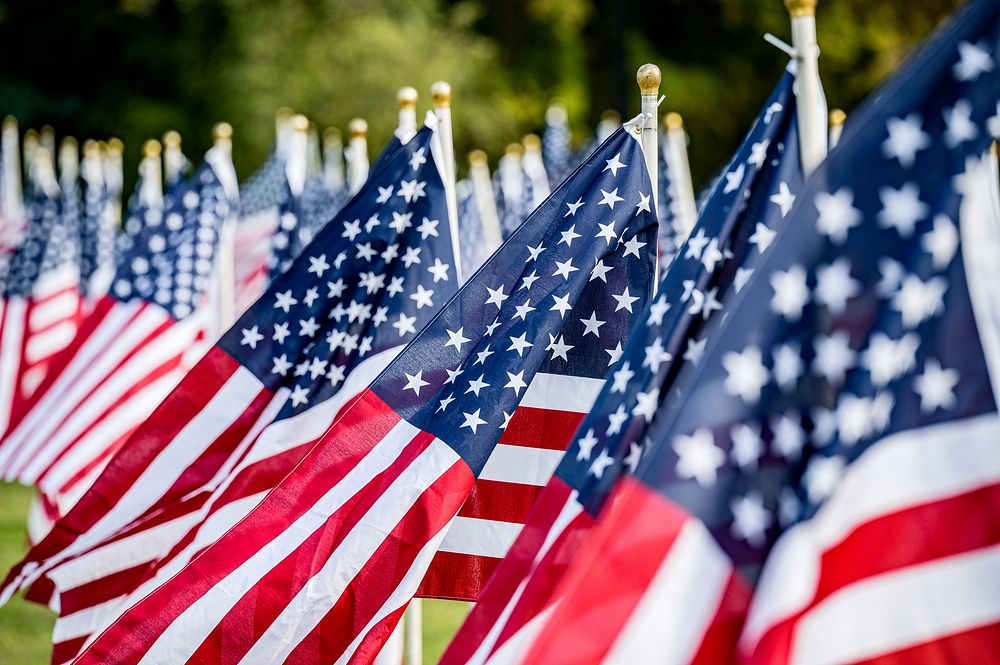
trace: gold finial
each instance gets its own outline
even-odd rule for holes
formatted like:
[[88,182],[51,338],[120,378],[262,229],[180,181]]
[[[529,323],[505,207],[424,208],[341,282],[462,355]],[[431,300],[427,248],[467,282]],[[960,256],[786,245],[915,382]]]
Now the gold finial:
[[329,127],[324,130],[323,135],[324,142],[329,143],[334,142],[338,142],[342,140],[342,136],[341,132],[338,128],[334,127]]
[[479,149],[477,149],[470,152],[468,156],[469,164],[473,167],[488,164],[488,158],[486,152]]
[[674,111],[666,115],[664,121],[665,126],[668,130],[679,129],[683,129],[683,123],[682,116]]
[[71,136],[64,137],[60,143],[60,150],[78,150],[78,145],[77,140]]
[[366,137],[368,129],[367,122],[361,118],[353,118],[348,125],[348,134],[350,138]]
[[292,108],[286,106],[278,108],[275,112],[275,118],[277,122],[281,123],[289,120],[296,114]]
[[522,142],[524,149],[528,151],[537,151],[541,149],[541,140],[539,136],[535,134],[528,134],[523,137]]
[[212,134],[214,141],[225,140],[231,140],[233,133],[233,127],[227,122],[217,122],[213,127]]
[[304,114],[296,114],[291,119],[292,126],[295,131],[302,132],[308,131],[309,127],[309,120]]
[[842,109],[836,108],[830,112],[829,117],[829,124],[833,127],[838,127],[844,125],[847,115]]
[[510,143],[506,148],[505,153],[508,155],[515,155],[519,157],[523,155],[524,149],[522,145],[517,143]]
[[162,142],[164,146],[172,148],[177,148],[181,146],[181,137],[178,131],[173,130],[169,130],[163,135]]
[[142,148],[144,157],[159,157],[162,151],[161,143],[155,139],[149,139],[144,143]]
[[637,70],[636,79],[642,96],[657,96],[662,78],[660,69],[654,64],[648,63],[643,65]]
[[784,3],[791,17],[794,18],[808,16],[815,16],[817,4],[817,0],[784,0]]
[[113,137],[107,141],[107,147],[109,155],[119,156],[123,154],[124,146],[122,141],[119,138]]
[[410,86],[404,86],[397,91],[396,98],[400,108],[403,109],[416,109],[418,98],[418,91],[414,88]]
[[100,154],[101,150],[100,144],[96,141],[92,139],[87,139],[83,145],[83,155],[91,157],[96,156]]
[[43,140],[50,141],[54,141],[55,137],[55,132],[54,128],[50,125],[46,124],[42,128],[40,133]]
[[443,108],[450,107],[452,96],[452,88],[446,81],[437,81],[431,85],[431,89],[432,102],[435,108]]
[[18,127],[17,121],[15,117],[11,115],[9,115],[4,118],[3,123],[3,131],[12,130],[16,131]]

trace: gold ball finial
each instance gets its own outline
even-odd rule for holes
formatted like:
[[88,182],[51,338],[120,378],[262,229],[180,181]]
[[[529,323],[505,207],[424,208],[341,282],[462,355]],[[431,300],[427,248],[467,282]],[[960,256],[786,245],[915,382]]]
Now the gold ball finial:
[[416,109],[418,98],[418,92],[414,87],[408,86],[404,86],[397,91],[396,98],[400,108],[403,109]]
[[487,165],[488,161],[487,155],[485,151],[477,149],[470,152],[468,156],[469,164],[473,167],[483,165]]
[[77,150],[78,146],[77,140],[71,136],[64,136],[60,143],[61,149],[66,150]]
[[846,113],[842,109],[836,108],[829,113],[829,122],[832,127],[836,127],[843,126],[846,121]]
[[348,134],[350,138],[365,137],[368,130],[368,124],[363,118],[353,118],[348,125]]
[[784,0],[784,3],[791,17],[794,18],[806,16],[815,16],[817,4],[817,0]]
[[219,122],[214,125],[212,133],[213,140],[217,141],[222,140],[228,140],[232,138],[233,132],[232,126],[227,122]]
[[90,157],[98,156],[100,153],[100,144],[96,141],[92,139],[87,139],[83,145],[83,155]]
[[328,143],[333,142],[338,142],[342,140],[342,133],[338,128],[334,127],[329,127],[324,130],[323,135],[324,141]]
[[665,126],[668,130],[679,129],[683,129],[683,120],[681,115],[675,112],[670,112],[665,117],[664,122]]
[[522,138],[522,143],[525,150],[535,151],[541,150],[541,140],[539,136],[535,134],[527,134]]
[[3,123],[3,131],[12,130],[16,131],[18,127],[17,121],[15,117],[11,115],[9,115],[4,118]]
[[641,66],[638,70],[636,75],[636,79],[642,96],[655,96],[659,93],[659,89],[662,78],[660,68],[654,64],[648,63]]
[[181,145],[181,135],[176,130],[168,130],[163,136],[162,141],[163,145],[170,148],[179,148]]
[[160,157],[162,150],[161,143],[155,139],[149,139],[144,143],[142,148],[144,157]]
[[123,154],[124,148],[123,142],[118,137],[113,137],[108,140],[107,144],[108,150],[109,155],[119,156]]
[[506,148],[505,153],[508,155],[514,155],[519,157],[523,155],[524,149],[522,145],[517,143],[510,143]]
[[275,112],[275,118],[277,122],[284,122],[290,120],[295,114],[294,110],[289,107],[285,106],[278,108]]
[[296,114],[291,119],[291,123],[294,130],[300,132],[304,132],[308,131],[309,125],[309,120],[304,114]]
[[446,81],[437,81],[430,86],[433,105],[437,108],[445,108],[450,106],[452,98],[452,88]]

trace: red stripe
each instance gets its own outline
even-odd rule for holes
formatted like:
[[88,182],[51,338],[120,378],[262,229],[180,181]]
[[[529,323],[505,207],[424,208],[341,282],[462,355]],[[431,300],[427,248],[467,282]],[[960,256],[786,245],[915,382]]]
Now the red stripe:
[[51,665],[59,665],[70,662],[79,653],[86,641],[87,637],[85,636],[53,644],[53,649],[51,659]]
[[[366,665],[373,663],[389,640],[394,629],[399,623],[406,609],[406,605],[389,614],[369,631],[359,644],[351,658],[347,661],[349,665]],[[399,665],[404,665],[401,661]]]
[[1000,623],[995,623],[970,630],[936,639],[895,652],[859,662],[854,665],[951,665],[962,663],[985,665],[1000,663]]
[[501,559],[497,558],[439,551],[435,555],[415,595],[421,597],[468,601],[475,601],[478,593],[490,578]]
[[487,480],[477,480],[468,498],[460,510],[459,515],[465,517],[508,522],[523,524],[536,499],[542,491],[543,487]]
[[526,407],[518,407],[497,443],[508,445],[522,446],[552,450],[564,451],[586,413]]
[[715,665],[734,662],[737,651],[737,645],[744,623],[753,592],[751,585],[735,571],[730,577],[715,615],[708,627],[699,647],[689,665]]

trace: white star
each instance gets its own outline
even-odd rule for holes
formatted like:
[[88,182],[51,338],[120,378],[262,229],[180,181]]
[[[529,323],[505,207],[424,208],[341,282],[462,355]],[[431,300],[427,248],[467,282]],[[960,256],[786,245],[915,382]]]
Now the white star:
[[879,193],[883,206],[878,216],[878,224],[884,228],[896,228],[902,238],[909,238],[913,233],[916,223],[927,216],[928,206],[919,197],[919,189],[916,184],[911,182],[904,185],[901,189],[897,190],[890,187],[882,188]]
[[706,247],[702,256],[702,262],[707,272],[711,273],[715,271],[716,264],[724,258],[723,252],[719,248],[717,238],[712,238],[708,246]]
[[[378,218],[377,214],[372,214],[369,218],[365,224],[365,231],[370,233],[381,224],[381,220]],[[389,189],[391,190],[391,186]]]
[[767,152],[770,145],[770,141],[766,139],[758,143],[755,143],[751,148],[751,154],[747,162],[754,165],[758,168],[761,168],[766,160]]
[[672,355],[664,350],[661,337],[658,337],[653,343],[644,348],[645,358],[643,362],[643,367],[649,367],[650,371],[654,373],[658,372],[660,365],[664,362],[668,362],[672,359]]
[[732,531],[734,536],[743,540],[755,547],[759,547],[765,543],[766,531],[773,525],[773,516],[764,506],[763,499],[757,492],[750,492],[745,496],[732,501],[730,507],[733,514]]
[[417,291],[409,296],[416,304],[418,310],[425,306],[432,307],[433,305],[432,296],[434,292],[433,290],[429,290],[423,287],[423,285],[417,284]]
[[793,417],[782,415],[776,422],[772,422],[772,428],[774,436],[772,443],[772,447],[775,452],[787,460],[794,460],[798,459],[805,441],[805,433],[800,424],[800,418],[797,414]]
[[595,436],[593,428],[589,428],[585,436],[577,440],[578,448],[576,459],[578,461],[589,460],[593,449],[599,441]]
[[615,223],[616,222],[612,221],[606,224],[597,223],[601,230],[594,238],[602,238],[606,240],[606,245],[610,246],[612,240],[618,237],[614,229]]
[[328,290],[328,298],[341,298],[346,287],[346,286],[342,278],[338,278],[337,282],[327,282]]
[[785,182],[779,183],[779,192],[771,196],[769,201],[779,206],[782,218],[784,218],[793,206],[796,199]]
[[606,450],[602,448],[598,456],[594,461],[589,469],[589,473],[600,479],[607,467],[611,466],[614,460],[608,455]]
[[550,343],[547,347],[546,350],[552,351],[552,359],[561,358],[568,362],[567,352],[573,348],[574,346],[566,344],[563,335],[556,338],[550,334]]
[[412,224],[412,213],[410,212],[405,213],[393,212],[392,211],[393,221],[389,223],[389,227],[400,234],[407,230]]
[[431,236],[438,237],[439,235],[437,229],[440,222],[437,220],[431,220],[426,217],[424,217],[421,224],[415,229],[421,234],[421,238],[424,240]]
[[466,427],[470,428],[473,434],[476,434],[478,426],[485,424],[488,422],[480,418],[481,409],[477,409],[471,413],[463,413],[465,420],[463,424],[459,427]]
[[356,245],[356,258],[362,258],[366,261],[371,261],[373,257],[378,253],[372,246],[371,243],[366,242],[366,243]]
[[287,314],[292,306],[299,302],[292,296],[292,291],[289,289],[282,293],[275,293],[275,302],[272,308],[280,308]]
[[291,402],[293,407],[296,407],[306,403],[308,400],[308,396],[309,390],[301,385],[296,385],[293,390],[290,396]]
[[959,381],[959,372],[954,369],[943,369],[938,360],[931,358],[926,361],[923,374],[914,379],[914,389],[921,399],[921,410],[925,413],[932,413],[939,408],[947,410],[954,408],[958,401],[953,391]]
[[445,398],[440,401],[438,407],[435,411],[435,413],[442,412],[446,411],[447,407],[456,400],[452,392]]
[[409,162],[410,167],[415,171],[417,171],[419,167],[427,161],[425,154],[426,149],[422,147],[411,155]]
[[963,99],[957,102],[953,108],[944,110],[944,117],[947,127],[945,134],[945,142],[949,148],[954,148],[964,142],[974,140],[978,134],[978,129],[971,117],[973,109],[970,103]]
[[500,430],[506,430],[512,418],[513,414],[506,411],[502,411],[503,419],[504,419],[502,423],[499,427]]
[[290,333],[287,321],[279,324],[275,324],[272,339],[273,340],[278,342],[278,344],[283,344],[285,339]]
[[724,194],[728,194],[738,189],[743,179],[745,172],[745,164],[741,163],[736,170],[724,174],[726,182],[723,192]]
[[817,503],[830,496],[840,482],[846,467],[844,460],[839,457],[817,457],[812,458],[803,476],[810,501]]
[[953,66],[953,73],[956,79],[963,82],[975,81],[981,74],[993,71],[995,65],[986,48],[980,45],[975,45],[969,42],[962,42],[958,45],[960,61]]
[[868,398],[863,398],[847,393],[843,393],[838,400],[836,412],[837,426],[839,433],[839,440],[842,445],[852,446],[872,432],[872,400]]
[[272,358],[273,364],[272,373],[281,375],[282,376],[286,376],[288,371],[292,368],[292,363],[288,361],[286,353],[281,355],[282,356]]
[[625,249],[623,256],[633,255],[637,258],[641,258],[638,250],[647,245],[648,243],[638,241],[637,237],[634,237],[624,243]]
[[572,265],[572,257],[571,257],[564,262],[556,261],[557,270],[551,276],[561,275],[568,281],[569,276],[572,272],[580,270]]
[[532,343],[527,341],[526,338],[527,333],[523,332],[519,337],[509,336],[511,345],[507,350],[509,351],[513,350],[517,352],[518,356],[522,357],[525,350],[532,347]]
[[656,412],[658,404],[659,391],[655,388],[645,392],[639,392],[637,395],[637,403],[632,412],[632,416],[642,416],[647,423],[651,422]]
[[579,208],[585,204],[582,198],[578,198],[577,202],[573,203],[566,203],[569,211],[563,217],[575,216]]
[[392,297],[404,291],[403,282],[403,277],[393,277],[390,281],[390,283],[387,288],[387,294]]
[[[401,260],[406,268],[410,268],[414,264],[421,264],[422,262],[419,256],[421,252],[422,248],[416,247],[408,247],[401,259]],[[397,278],[401,281],[403,278]]]
[[463,368],[460,366],[455,369],[456,370],[445,369],[446,373],[448,374],[448,378],[445,380],[444,385],[453,384],[456,380],[463,372]]
[[804,369],[798,346],[791,344],[781,344],[772,351],[773,368],[772,373],[777,384],[782,390],[792,390],[802,373]]
[[456,331],[446,329],[446,332],[449,338],[443,347],[453,346],[460,354],[462,350],[462,345],[471,341],[469,338],[464,337],[464,327],[461,327]]
[[697,429],[692,435],[678,435],[673,439],[672,447],[678,458],[675,469],[678,476],[682,478],[696,480],[700,486],[707,487],[713,485],[717,478],[717,472],[723,465],[725,461],[725,453],[716,445],[711,431],[706,428]]
[[572,305],[569,304],[570,293],[561,298],[553,294],[553,298],[555,303],[550,309],[549,311],[558,311],[562,320],[566,312],[572,309]]
[[600,339],[599,328],[607,322],[596,319],[596,311],[594,311],[588,319],[580,319],[580,322],[586,327],[583,335],[592,334]]
[[560,232],[561,236],[561,240],[556,245],[564,243],[570,248],[574,239],[581,237],[583,237],[575,232],[575,223],[568,230]]
[[606,431],[606,435],[609,436],[619,434],[624,424],[629,418],[629,416],[623,404],[619,404],[617,410],[609,416],[609,425]]
[[763,452],[763,443],[758,433],[746,424],[742,424],[731,429],[730,434],[733,444],[731,452],[732,458],[741,469],[751,468],[756,469],[758,461]]
[[360,220],[355,220],[351,222],[344,222],[344,230],[341,236],[353,242],[356,236],[361,233],[361,225]]
[[599,259],[591,272],[590,280],[599,279],[607,284],[606,274],[613,268],[604,264],[603,260]]
[[640,298],[631,296],[628,287],[626,286],[622,294],[612,294],[612,296],[617,302],[615,312],[625,309],[630,313],[633,313],[632,305]]
[[316,299],[319,298],[318,289],[314,287],[307,289],[306,293],[303,299],[304,304],[308,307],[311,308]]
[[545,251],[546,249],[541,243],[536,247],[527,246],[530,255],[529,260],[537,260],[541,253]]
[[617,170],[620,168],[626,167],[627,165],[621,162],[620,159],[621,154],[617,153],[611,160],[606,160],[606,166],[601,172],[611,170],[613,176],[616,177],[617,175]]
[[726,391],[739,397],[749,404],[755,404],[759,400],[761,391],[768,380],[768,372],[762,362],[762,355],[760,349],[752,345],[739,352],[727,352],[723,358],[723,365],[728,374],[724,384]]
[[379,193],[376,199],[376,203],[383,204],[387,202],[391,196],[393,192],[394,187],[391,185],[387,187],[378,186],[378,191]]
[[523,380],[524,369],[515,375],[508,371],[507,374],[509,379],[508,383],[503,388],[510,388],[515,392],[515,396],[519,396],[520,390],[527,387],[527,385]]
[[830,335],[824,335],[817,338],[814,343],[815,349],[815,357],[813,361],[813,369],[832,383],[838,383],[842,382],[848,369],[854,365],[856,353],[850,346],[850,339],[848,333],[844,331],[837,331]]
[[956,227],[945,214],[937,214],[933,221],[933,229],[922,236],[921,241],[923,249],[931,254],[933,267],[937,270],[942,270],[949,265],[959,245],[959,237]]
[[475,394],[476,397],[478,397],[482,389],[490,386],[491,385],[483,380],[485,375],[481,375],[478,379],[472,380],[470,381],[468,389],[464,392],[467,394],[471,392]]
[[861,365],[869,371],[872,384],[880,389],[909,371],[914,367],[915,356],[920,344],[919,336],[912,332],[908,333],[898,340],[894,340],[882,332],[876,332],[872,336],[867,349],[861,355]]
[[537,270],[533,270],[531,274],[522,278],[522,283],[518,290],[526,289],[530,291],[535,281],[540,279],[537,275]]
[[686,242],[687,248],[685,252],[685,258],[692,258],[700,261],[703,249],[708,244],[709,240],[706,236],[703,230],[699,228],[697,233],[693,236],[689,236]]
[[829,309],[832,314],[837,315],[842,314],[846,309],[847,301],[860,293],[861,289],[860,283],[852,278],[850,272],[850,262],[844,257],[840,257],[831,264],[820,266],[817,270],[817,284],[814,291],[816,301]]
[[325,254],[322,254],[317,257],[308,257],[309,259],[310,266],[307,272],[314,273],[320,278],[331,266],[327,263]]
[[940,277],[935,277],[925,282],[921,280],[917,276],[911,275],[905,278],[900,289],[892,298],[892,305],[894,309],[900,312],[904,327],[912,328],[943,311],[943,298],[947,290],[947,281]]
[[625,466],[629,469],[631,473],[635,473],[641,460],[643,450],[641,445],[634,441],[629,443],[629,452],[623,461]]
[[415,179],[410,181],[402,180],[396,197],[402,197],[408,204],[426,195],[424,190],[426,182],[419,182]]
[[734,287],[736,292],[739,293],[748,282],[754,273],[754,269],[744,268],[738,268],[733,281]]
[[304,320],[299,320],[300,329],[299,336],[311,337],[314,336],[321,326],[315,322],[314,316],[308,319]]
[[617,341],[615,349],[605,349],[605,352],[609,354],[609,361],[608,363],[609,367],[615,364],[622,357],[623,351],[621,341]]
[[503,293],[503,287],[502,285],[495,290],[488,287],[487,288],[489,295],[488,299],[483,304],[495,304],[499,309],[501,309],[503,302],[509,297]]
[[651,212],[651,208],[650,205],[651,201],[651,197],[640,192],[639,191],[640,201],[636,207],[638,211]]
[[665,295],[661,295],[650,307],[647,322],[647,326],[658,326],[662,325],[663,315],[672,308],[668,302],[667,304]]
[[345,375],[345,367],[334,363],[330,367],[325,377],[331,382],[331,386],[335,387],[338,383],[344,379]]
[[816,224],[818,231],[829,237],[835,244],[842,244],[846,241],[849,230],[861,224],[862,218],[862,212],[853,206],[854,194],[850,188],[845,187],[832,194],[824,192],[817,193],[814,200],[814,204],[819,214]]
[[404,390],[408,389],[413,391],[416,396],[419,396],[420,389],[425,386],[429,385],[429,382],[424,381],[422,378],[422,369],[413,375],[403,372],[407,380]]
[[607,205],[612,211],[616,203],[625,200],[617,195],[618,189],[616,188],[609,192],[602,189],[601,190],[603,197],[599,204]]
[[786,271],[775,270],[770,277],[770,283],[774,291],[771,301],[771,307],[774,312],[782,315],[786,320],[797,321],[801,316],[802,310],[809,298],[809,291],[806,281],[806,273],[803,267],[799,265],[793,265]]
[[630,380],[635,376],[635,372],[630,369],[630,364],[627,360],[618,370],[613,373],[613,384],[611,389],[611,393],[624,393]]
[[905,273],[903,267],[899,262],[887,257],[879,259],[878,267],[880,274],[880,280],[876,286],[875,289],[879,296],[887,298],[893,295],[901,286]]
[[700,340],[689,338],[683,357],[684,360],[696,365],[700,361],[705,349],[707,338],[703,338]]
[[530,299],[526,299],[521,305],[515,307],[515,313],[513,318],[519,318],[523,321],[526,320],[526,316],[532,311],[535,311],[535,307],[530,306]]
[[887,122],[888,137],[882,145],[882,152],[889,159],[896,158],[902,167],[911,168],[915,162],[917,152],[925,149],[931,145],[930,136],[922,130],[922,121],[918,114],[912,112],[905,119],[897,118],[890,118]]
[[490,348],[488,344],[482,351],[477,352],[477,359],[474,365],[484,364],[487,358],[494,353]]
[[702,292],[699,290],[694,290],[691,295],[692,299],[692,305],[688,308],[688,313],[694,315],[700,315],[707,319],[713,311],[721,310],[722,306],[717,297],[717,288],[713,288],[706,292]]
[[416,331],[414,325],[416,321],[416,316],[409,317],[401,313],[398,319],[392,326],[398,330],[400,338],[404,336],[408,333],[415,333]]
[[757,222],[754,233],[748,239],[749,242],[757,247],[758,251],[762,253],[770,246],[776,236],[776,232],[772,230],[761,222]]

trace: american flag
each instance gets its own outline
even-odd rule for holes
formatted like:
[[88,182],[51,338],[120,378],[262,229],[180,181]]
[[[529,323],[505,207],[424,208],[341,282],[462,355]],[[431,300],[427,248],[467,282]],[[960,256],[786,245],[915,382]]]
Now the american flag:
[[658,247],[658,259],[661,275],[665,274],[676,255],[679,246],[685,238],[685,231],[679,228],[678,211],[674,197],[670,169],[665,153],[666,149],[665,140],[661,140],[660,145],[657,151],[659,196],[657,209],[659,226]]
[[558,103],[552,103],[546,111],[545,118],[545,126],[542,136],[542,150],[546,172],[549,176],[551,186],[555,187],[566,177],[571,173],[575,166],[572,144],[572,136],[565,107]]
[[110,293],[99,301],[68,347],[52,361],[50,373],[19,420],[13,424],[0,445],[0,467],[6,479],[36,485],[49,501],[56,516],[64,514],[90,485],[112,455],[178,381],[199,351],[206,316],[200,305],[211,274],[218,227],[228,212],[228,201],[216,173],[207,163],[197,172],[172,209],[163,211],[136,206],[128,217],[120,241],[119,265]]
[[738,294],[777,233],[782,232],[788,208],[775,202],[778,192],[800,190],[801,178],[797,148],[792,74],[786,73],[728,166],[729,179],[715,189],[691,236],[662,280],[658,292],[624,349],[595,405],[575,433],[567,453],[531,511],[524,528],[443,656],[442,663],[508,662],[524,655],[560,597],[557,589],[567,567],[576,556],[614,482],[627,470],[634,471],[649,445],[645,437],[663,389],[685,365],[697,365],[706,344],[705,329]]
[[[502,492],[515,470],[534,472],[538,484],[554,466],[567,433],[589,405],[584,403],[616,352],[650,288],[655,235],[650,186],[636,134],[623,129],[612,137],[592,161],[540,208],[335,423],[302,461],[249,515],[162,585],[130,608],[83,653],[78,662],[215,662],[219,659],[318,662],[371,660],[389,636],[437,551],[464,552],[477,542],[502,554],[508,532],[518,529],[513,517],[475,514],[488,496],[484,483],[474,490],[476,477]],[[527,493],[511,492],[508,513],[531,501]],[[405,314],[395,323],[409,331]],[[414,299],[428,298],[417,285]]]
[[80,237],[80,290],[84,297],[84,310],[87,314],[95,303],[107,293],[115,272],[114,252],[118,220],[114,218],[114,210],[108,185],[105,180],[100,155],[92,150],[84,154],[80,173],[83,186],[83,208],[79,231]]
[[563,597],[523,663],[662,662],[663,653],[673,662],[826,663],[997,662],[1000,651],[1000,550],[997,545],[1000,474],[997,358],[1000,291],[996,162],[984,154],[1000,125],[1000,3],[984,0],[971,3],[860,110],[839,144],[801,192],[786,225],[725,321],[719,320],[699,367],[681,371],[649,429],[650,445],[634,475],[620,479],[585,546],[566,574]]
[[236,260],[235,271],[237,312],[242,313],[267,289],[271,272],[273,238],[279,229],[283,210],[291,211],[291,193],[286,174],[284,162],[272,151],[263,163],[240,187],[240,216],[236,227],[233,241]]
[[88,494],[28,556],[29,564],[9,579],[13,585],[32,582],[43,571],[57,588],[62,614],[55,629],[55,663],[72,659],[88,638],[173,573],[247,514],[304,456],[340,414],[458,288],[443,185],[431,152],[435,133],[427,127],[386,159],[386,164],[335,219],[324,227],[306,250],[203,359],[116,456]]

